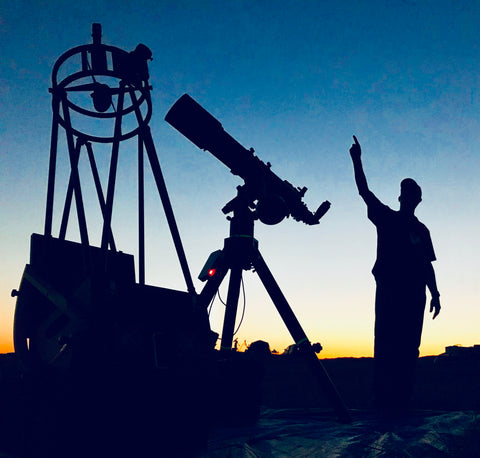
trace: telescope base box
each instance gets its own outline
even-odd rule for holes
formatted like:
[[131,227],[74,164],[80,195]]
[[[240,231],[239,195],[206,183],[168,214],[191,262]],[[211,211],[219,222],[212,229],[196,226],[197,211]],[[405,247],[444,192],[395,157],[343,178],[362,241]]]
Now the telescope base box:
[[196,297],[190,293],[135,283],[133,256],[45,236],[32,234],[30,263],[26,265],[17,296],[14,324],[14,340],[15,352],[27,369],[46,368],[50,370],[69,371],[75,366],[81,367],[130,366],[140,369],[154,367],[167,368],[177,361],[188,357],[193,353],[200,355],[213,349],[217,335],[210,330],[207,311],[196,306]]
[[208,379],[215,356],[214,347],[217,335],[210,330],[207,310],[196,307],[196,298],[190,293],[135,283],[133,256],[45,236],[32,234],[30,263],[26,265],[17,295],[14,324],[15,363],[21,388],[15,410],[23,414],[16,432],[26,436],[29,449],[22,452],[26,456],[68,457],[73,456],[144,456],[141,451],[175,449],[186,450],[200,447],[205,443],[210,422],[206,394],[212,381]]
[[261,369],[255,360],[234,352],[226,356],[214,349],[218,335],[210,330],[207,310],[197,307],[196,297],[185,292],[135,283],[133,256],[40,235],[32,234],[30,263],[26,265],[18,293],[14,323],[15,365],[18,371],[17,403],[9,417],[18,421],[9,441],[16,444],[14,451],[21,457],[146,456],[154,451],[163,456],[186,454],[206,447],[209,429],[216,424],[235,424],[255,421],[259,417]]

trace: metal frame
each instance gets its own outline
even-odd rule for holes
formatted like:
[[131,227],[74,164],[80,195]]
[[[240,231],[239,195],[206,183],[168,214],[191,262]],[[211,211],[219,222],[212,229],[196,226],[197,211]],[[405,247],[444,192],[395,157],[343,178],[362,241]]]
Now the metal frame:
[[[188,292],[195,293],[194,287],[178,229],[149,126],[152,114],[151,87],[148,82],[148,69],[146,60],[141,62],[142,68],[136,70],[132,54],[118,48],[101,43],[101,28],[99,24],[93,24],[93,43],[76,47],[64,53],[55,63],[52,74],[52,123],[45,223],[44,234],[50,237],[52,233],[59,132],[61,126],[65,133],[70,165],[70,176],[64,204],[59,234],[59,239],[65,239],[71,211],[71,205],[74,198],[82,245],[89,246],[89,238],[78,165],[80,157],[85,149],[88,157],[103,220],[101,248],[116,251],[113,231],[111,225],[120,148],[123,141],[136,137],[138,141],[138,279],[140,284],[145,284],[144,157],[146,153],[150,164],[183,274]],[[100,84],[97,79],[106,78],[114,81],[116,85],[108,85],[108,92],[112,99],[110,108],[104,111],[82,106],[70,99],[72,94],[93,93]],[[98,144],[111,144],[111,157],[106,191],[102,188],[95,158],[94,146]],[[105,135],[96,135],[78,127],[72,121],[72,114],[81,117],[114,122],[113,133]],[[135,116],[136,125],[124,131],[124,120],[127,115]],[[133,74],[127,71],[118,63],[127,62],[133,65]],[[91,83],[85,84],[85,79],[91,79]],[[62,72],[68,74],[61,79]],[[112,97],[117,96],[116,105]]]

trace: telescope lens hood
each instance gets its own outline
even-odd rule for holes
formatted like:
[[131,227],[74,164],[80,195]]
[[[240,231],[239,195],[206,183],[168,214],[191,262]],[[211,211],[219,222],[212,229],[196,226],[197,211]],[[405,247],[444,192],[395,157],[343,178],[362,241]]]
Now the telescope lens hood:
[[165,117],[166,121],[198,147],[204,150],[210,150],[215,143],[218,133],[224,130],[221,123],[191,97],[187,94],[183,94],[170,109]]

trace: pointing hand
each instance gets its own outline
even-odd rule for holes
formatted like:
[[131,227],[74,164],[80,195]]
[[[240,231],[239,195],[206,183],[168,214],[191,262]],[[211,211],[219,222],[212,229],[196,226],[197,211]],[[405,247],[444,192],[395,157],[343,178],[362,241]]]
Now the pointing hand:
[[361,147],[355,135],[353,136],[354,142],[349,150],[352,160],[360,159],[361,155]]

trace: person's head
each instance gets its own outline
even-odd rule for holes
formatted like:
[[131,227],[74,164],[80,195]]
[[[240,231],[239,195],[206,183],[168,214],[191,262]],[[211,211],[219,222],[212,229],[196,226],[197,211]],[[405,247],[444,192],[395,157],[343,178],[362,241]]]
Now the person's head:
[[400,184],[400,195],[398,199],[400,203],[400,209],[414,211],[417,206],[422,200],[422,192],[420,186],[411,178],[405,178]]

